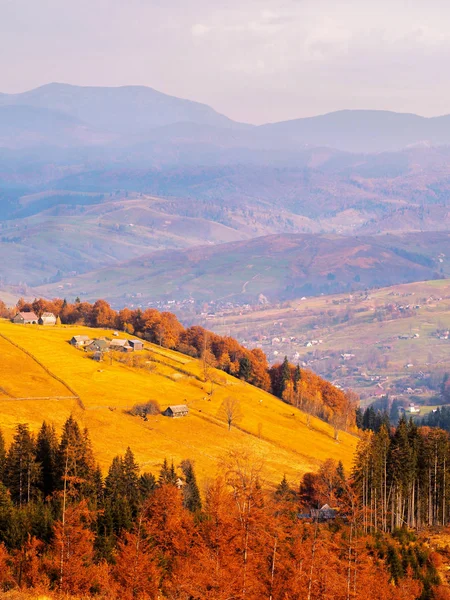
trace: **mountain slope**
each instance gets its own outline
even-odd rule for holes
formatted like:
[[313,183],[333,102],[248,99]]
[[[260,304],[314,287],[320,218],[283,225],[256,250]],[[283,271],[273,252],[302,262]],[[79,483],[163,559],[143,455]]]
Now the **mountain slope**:
[[436,278],[440,274],[450,274],[450,264],[441,255],[450,257],[450,233],[440,233],[351,237],[332,235],[274,235],[214,246],[205,246],[183,250],[157,252],[125,263],[37,289],[36,293],[49,297],[61,294],[61,289],[72,298],[78,295],[91,299],[103,297],[119,306],[124,305],[129,297],[139,298],[140,303],[165,299],[180,300],[191,297],[199,301],[211,301],[256,302],[261,293],[272,302],[304,296],[354,290]]
[[2,106],[0,97],[0,147],[17,149],[32,146],[53,146],[62,147],[100,145],[110,142],[113,138],[111,134],[99,131],[95,126],[88,126],[84,122],[73,116],[44,107],[40,108],[31,106],[13,105]]
[[303,144],[332,147],[351,152],[371,152],[394,151],[399,150],[407,146],[423,143],[434,145],[450,144],[450,115],[432,118],[426,118],[412,114],[370,110],[345,110],[329,113],[324,115],[287,121],[260,126],[257,130],[259,134],[276,138],[289,140],[292,144]]
[[140,86],[106,87],[84,87],[59,83],[51,83],[23,93],[15,94],[4,94],[0,96],[0,105],[24,105],[55,110],[72,116],[84,122],[101,129],[122,134],[139,134],[156,127],[181,122],[190,122],[221,127],[240,127],[231,120],[215,111],[207,105],[167,95],[148,87]]
[[[270,161],[277,160],[276,151],[281,152],[283,160],[293,161],[295,152],[309,146],[322,146],[351,152],[374,153],[399,150],[412,145],[450,145],[450,115],[428,118],[412,114],[373,110],[345,110],[317,116],[255,126],[235,122],[204,104],[171,96],[145,86],[99,87],[85,87],[60,83],[51,83],[20,94],[0,94],[0,106],[18,106],[55,111],[72,117],[105,135],[104,145],[112,141],[107,135],[115,134],[116,148],[123,148],[135,143],[160,144],[159,153],[170,155],[176,153],[176,148],[189,146],[190,150],[185,156],[186,161],[196,155],[198,163],[207,160],[207,152],[223,157],[225,149],[232,150],[237,162],[261,160],[261,152],[268,152]],[[55,137],[50,135],[45,144],[53,143]],[[26,134],[27,126],[24,120],[22,135]]]
[[[279,483],[284,473],[294,482],[306,471],[316,469],[321,460],[332,457],[350,467],[357,439],[349,434],[342,434],[340,444],[334,441],[333,428],[314,418],[312,429],[307,428],[305,414],[266,393],[219,371],[213,373],[215,384],[213,396],[209,399],[207,393],[211,386],[202,382],[202,368],[198,360],[148,344],[149,354],[141,353],[141,367],[133,367],[133,359],[127,364],[107,360],[99,365],[84,353],[71,347],[67,342],[74,334],[86,334],[93,337],[112,333],[80,327],[47,328],[15,325],[0,319],[0,347],[2,351],[2,380],[0,394],[0,425],[9,441],[16,423],[28,422],[35,431],[44,419],[54,423],[59,428],[70,413],[89,429],[95,453],[104,468],[115,455],[124,453],[127,446],[131,446],[141,466],[156,473],[165,457],[177,464],[184,458],[194,459],[201,480],[216,473],[217,461],[229,448],[242,445],[250,446],[265,459],[265,472],[269,483]],[[145,421],[126,412],[136,403],[146,402],[150,399],[159,401],[163,409],[170,404],[188,403],[190,413],[188,417],[180,419],[152,416]],[[241,423],[229,432],[219,413],[221,403],[228,395],[239,398],[243,415]],[[32,399],[15,400],[14,396],[22,397],[27,389]]]

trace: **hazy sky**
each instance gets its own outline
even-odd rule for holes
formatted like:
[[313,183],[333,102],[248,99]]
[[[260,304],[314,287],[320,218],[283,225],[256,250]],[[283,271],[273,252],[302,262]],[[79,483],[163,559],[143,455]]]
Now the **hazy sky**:
[[88,0],[0,0],[0,92],[19,92],[53,81],[87,85],[147,85],[167,93],[204,102],[235,119],[257,123],[312,115],[344,108],[379,108],[430,115],[450,113],[450,6],[447,0]]

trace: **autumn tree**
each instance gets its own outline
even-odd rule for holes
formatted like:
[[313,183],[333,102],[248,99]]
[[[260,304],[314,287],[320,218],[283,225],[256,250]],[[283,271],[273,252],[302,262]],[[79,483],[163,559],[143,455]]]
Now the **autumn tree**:
[[243,418],[240,401],[236,398],[231,396],[227,396],[224,400],[221,405],[219,412],[219,417],[224,420],[228,426],[228,430],[230,431],[232,426],[236,426]]

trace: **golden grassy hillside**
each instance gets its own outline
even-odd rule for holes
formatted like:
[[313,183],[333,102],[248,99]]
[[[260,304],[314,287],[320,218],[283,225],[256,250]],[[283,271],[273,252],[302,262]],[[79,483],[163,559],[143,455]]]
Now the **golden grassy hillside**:
[[[45,327],[13,324],[0,319],[0,426],[9,442],[16,424],[26,422],[36,431],[44,418],[59,428],[71,412],[81,424],[88,427],[98,461],[105,470],[113,457],[131,447],[142,469],[157,473],[164,458],[173,459],[176,466],[185,457],[195,461],[197,473],[200,480],[217,473],[217,460],[232,446],[249,446],[264,459],[266,480],[271,483],[278,483],[285,474],[294,484],[305,471],[316,469],[321,461],[329,457],[342,461],[350,469],[357,438],[342,432],[339,443],[334,440],[332,427],[314,418],[311,428],[307,428],[305,414],[269,394],[219,371],[211,370],[214,387],[213,396],[209,399],[210,382],[204,383],[202,365],[198,360],[147,343],[146,350],[129,356],[130,362],[140,354],[141,367],[123,364],[108,358],[102,363],[95,362],[85,353],[70,346],[67,341],[74,335],[86,334],[93,338],[112,333],[79,326]],[[161,416],[150,416],[147,422],[126,412],[133,404],[157,399],[162,409],[171,404],[187,403],[191,412],[186,418],[172,419]],[[227,396],[237,397],[241,402],[242,418],[238,428],[229,429],[219,415],[220,405]]]

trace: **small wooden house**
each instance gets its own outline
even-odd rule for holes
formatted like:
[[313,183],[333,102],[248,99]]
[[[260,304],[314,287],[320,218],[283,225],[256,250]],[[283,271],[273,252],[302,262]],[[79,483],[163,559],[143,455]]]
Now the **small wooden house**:
[[129,346],[128,341],[127,339],[113,339],[110,343],[108,348],[112,351],[125,351],[125,349]]
[[318,509],[311,509],[311,516],[315,521],[324,522],[336,519],[337,514],[336,510],[332,509],[327,503]]
[[56,325],[57,318],[56,317],[53,313],[49,312],[44,312],[41,316],[38,321],[39,325],[53,326]]
[[187,416],[189,411],[187,406],[185,405],[173,405],[171,406],[170,406],[164,411],[161,413],[165,416],[172,417],[174,418]]
[[96,362],[100,362],[103,361],[103,352],[99,351],[95,351],[93,357],[92,357]]
[[33,312],[18,312],[12,320],[13,323],[22,324],[37,324],[39,319],[38,319],[37,315]]
[[134,351],[139,351],[144,349],[144,344],[142,340],[129,340],[129,344],[133,350]]
[[73,346],[78,347],[84,347],[89,345],[93,342],[92,341],[90,337],[86,335],[77,335],[72,337],[69,343]]
[[90,344],[85,346],[85,347],[87,351],[98,352],[96,351],[103,352],[108,351],[110,343],[109,340],[108,340],[100,338],[98,339],[94,339]]

